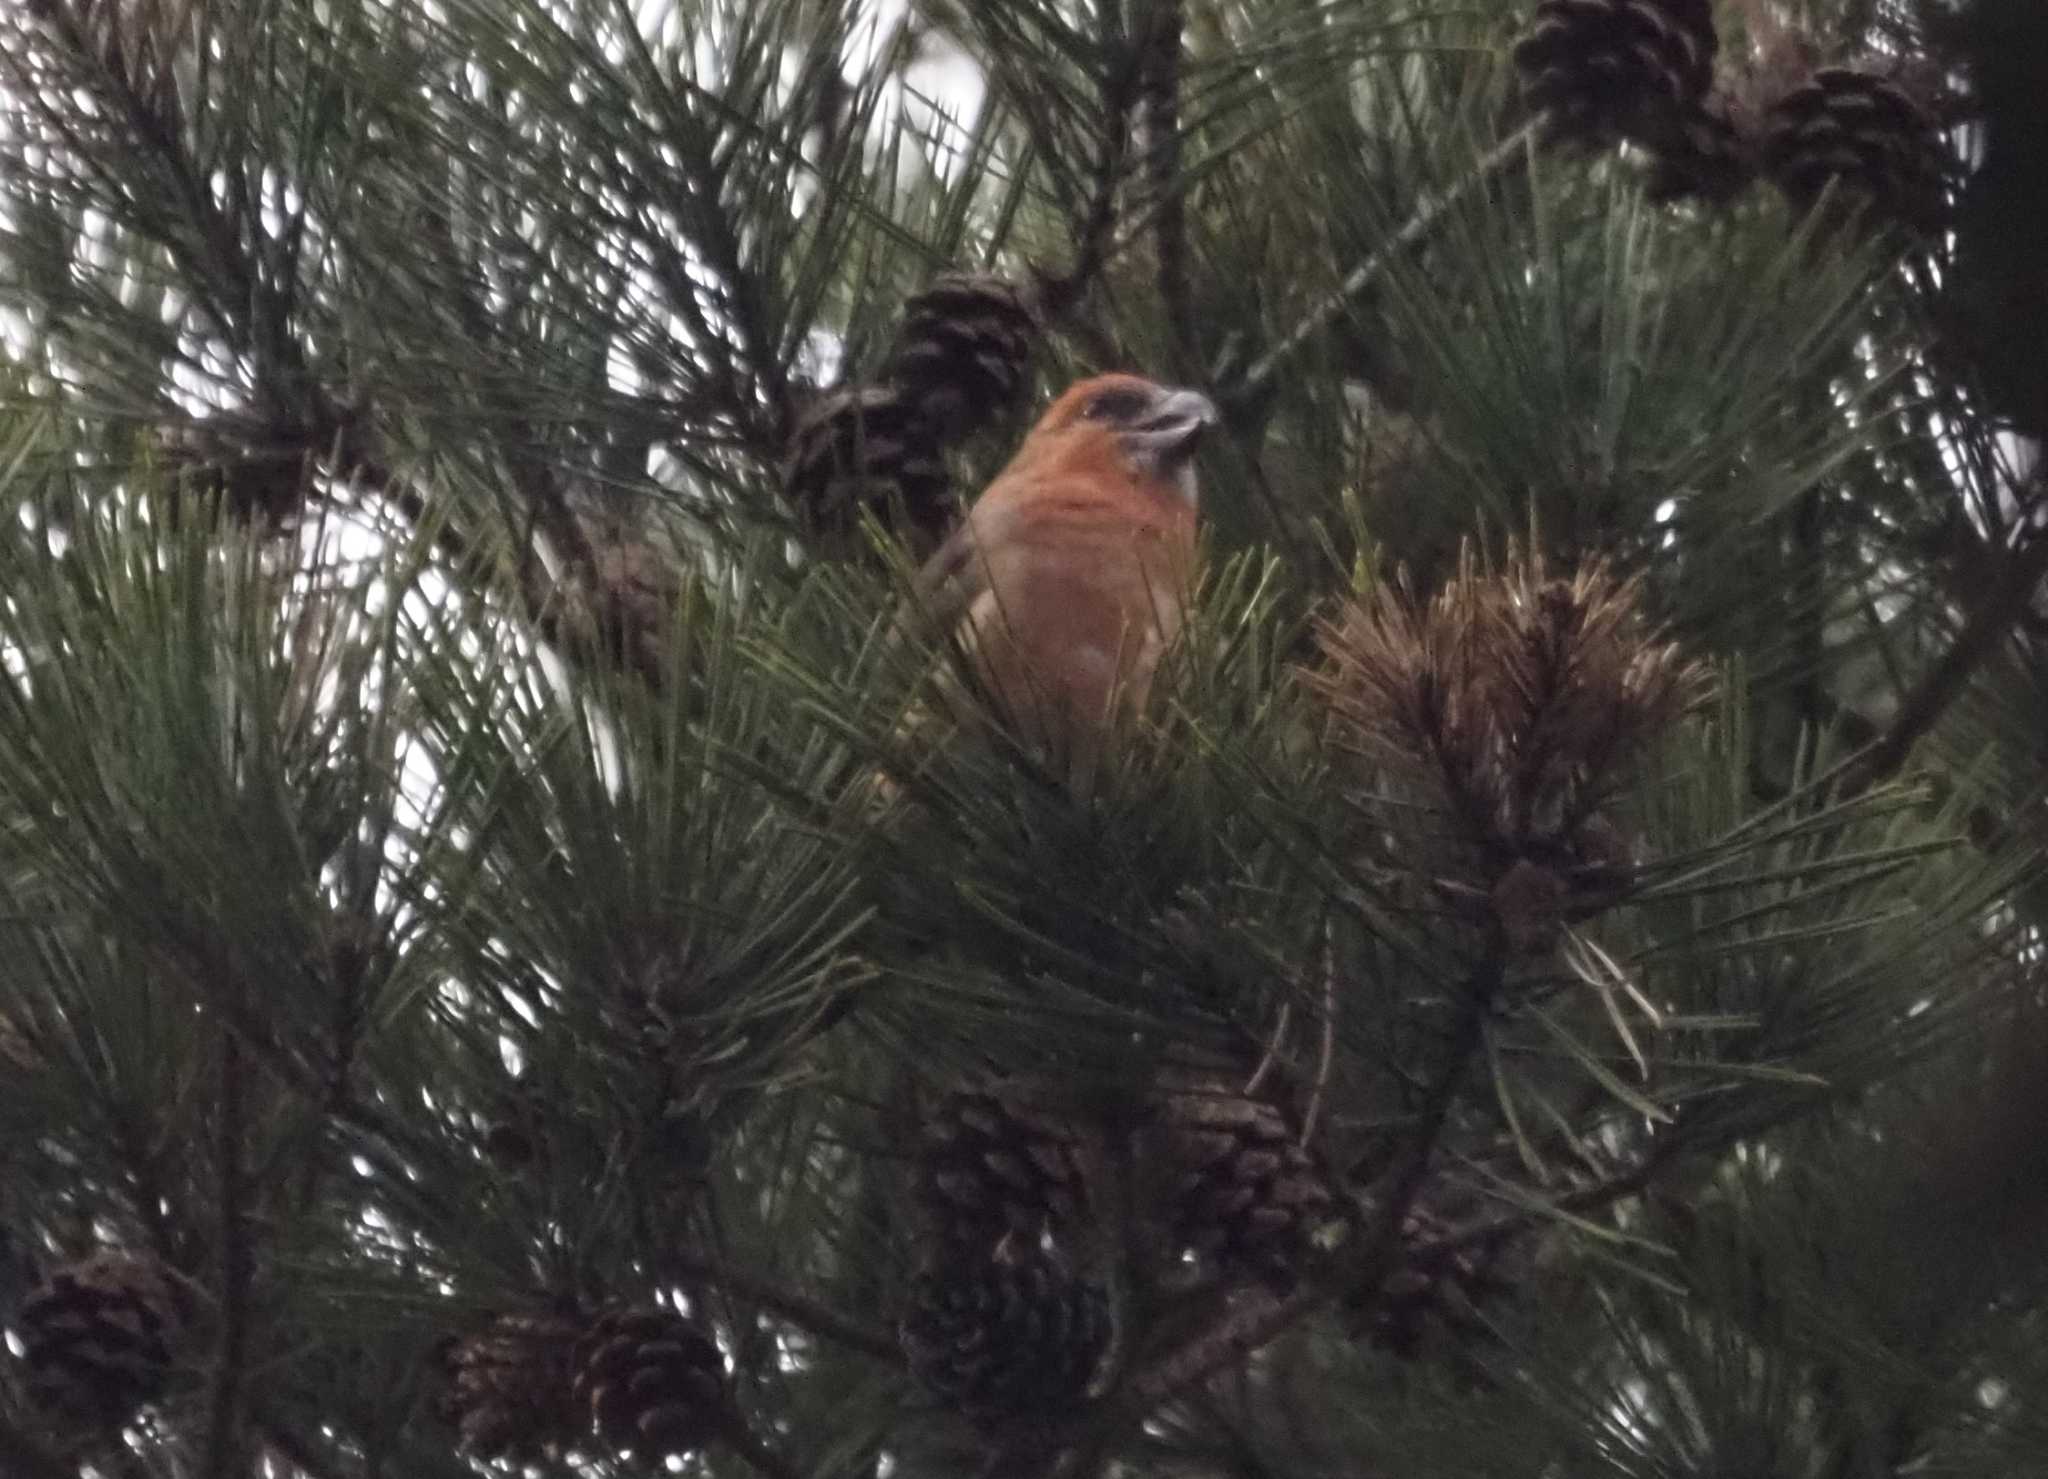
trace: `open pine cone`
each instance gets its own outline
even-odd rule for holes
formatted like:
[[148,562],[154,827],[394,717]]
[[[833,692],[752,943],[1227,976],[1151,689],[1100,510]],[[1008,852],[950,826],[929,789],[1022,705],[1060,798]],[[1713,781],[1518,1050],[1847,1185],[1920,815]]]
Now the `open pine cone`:
[[573,1398],[605,1443],[645,1459],[658,1459],[699,1449],[717,1435],[725,1415],[724,1366],[718,1347],[683,1316],[660,1307],[614,1310],[597,1318],[576,1347]]
[[1221,1068],[1168,1065],[1158,1071],[1151,1103],[1153,1117],[1143,1134],[1139,1153],[1143,1161],[1168,1171],[1166,1230],[1174,1251],[1188,1249],[1228,1264],[1255,1267],[1280,1278],[1289,1274],[1315,1232],[1334,1212],[1336,1200],[1286,1112],[1271,1098],[1245,1091],[1245,1074]]
[[1071,1407],[1085,1397],[1110,1339],[1110,1319],[1105,1295],[1052,1258],[1033,1249],[1014,1258],[952,1258],[940,1260],[917,1278],[898,1332],[913,1375],[936,1396],[979,1423]]
[[1550,136],[1598,144],[1614,137],[1641,138],[1661,136],[1681,111],[1698,103],[1709,87],[1718,42],[1708,0],[1542,0],[1513,56],[1528,103],[1548,114]]
[[1944,206],[1945,158],[1935,112],[1908,82],[1866,68],[1822,67],[1771,104],[1764,117],[1762,145],[1764,170],[1794,204],[1808,209],[1833,182],[1867,200],[1883,218],[1924,230],[1940,225]]
[[1041,330],[1027,291],[1004,278],[988,274],[956,272],[942,275],[905,303],[903,322],[883,374],[911,400],[918,416],[946,444],[961,440],[1022,400],[1031,383],[1031,354]]
[[935,530],[950,520],[949,480],[938,430],[924,418],[915,397],[900,387],[888,384],[829,392],[800,420],[784,470],[785,489],[800,517],[813,529],[835,533],[853,527],[864,510],[886,521],[898,504],[912,529]]
[[457,1429],[463,1449],[482,1459],[531,1463],[568,1445],[582,1431],[571,1395],[571,1357],[582,1330],[581,1322],[557,1315],[510,1313],[498,1316],[482,1330],[445,1342],[438,1353],[446,1382],[437,1407],[442,1419]]
[[172,1277],[154,1259],[109,1251],[55,1268],[24,1298],[14,1321],[23,1346],[26,1393],[32,1405],[68,1428],[89,1433],[119,1429],[145,1405],[164,1396],[185,1317]]
[[1081,1215],[1085,1197],[1091,1135],[1085,1126],[1033,1101],[1025,1093],[962,1089],[939,1098],[924,1115],[919,1187],[941,1240],[969,1252],[986,1254],[1007,1235],[1035,1247],[1043,1234],[1075,1222]]
[[783,470],[784,488],[800,517],[814,530],[831,533],[849,529],[865,511],[922,545],[934,545],[955,515],[944,454],[1002,412],[1022,402],[1031,384],[1031,356],[1041,330],[1032,295],[1007,279],[987,274],[948,273],[906,301],[902,322],[879,375],[869,384],[825,393],[798,422]]

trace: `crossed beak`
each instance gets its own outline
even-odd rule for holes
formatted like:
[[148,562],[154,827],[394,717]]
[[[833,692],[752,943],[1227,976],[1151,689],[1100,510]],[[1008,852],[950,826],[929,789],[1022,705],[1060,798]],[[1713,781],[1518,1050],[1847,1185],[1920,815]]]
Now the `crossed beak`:
[[1124,435],[1127,444],[1163,478],[1170,479],[1189,461],[1206,428],[1219,421],[1218,409],[1208,397],[1192,389],[1175,389],[1163,392],[1143,418],[1130,426]]

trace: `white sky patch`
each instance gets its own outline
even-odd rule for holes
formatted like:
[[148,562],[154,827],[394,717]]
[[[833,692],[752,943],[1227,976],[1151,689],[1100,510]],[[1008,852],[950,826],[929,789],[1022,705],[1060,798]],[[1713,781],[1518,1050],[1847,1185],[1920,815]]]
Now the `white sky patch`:
[[669,51],[675,49],[683,39],[683,16],[676,0],[640,0],[634,11],[635,26],[643,40],[652,51]]

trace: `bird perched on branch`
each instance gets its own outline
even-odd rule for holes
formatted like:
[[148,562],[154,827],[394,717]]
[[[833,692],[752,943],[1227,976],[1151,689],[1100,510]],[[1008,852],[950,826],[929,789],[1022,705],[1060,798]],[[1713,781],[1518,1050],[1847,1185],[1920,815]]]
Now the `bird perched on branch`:
[[957,633],[980,685],[1017,733],[1076,778],[1089,774],[1106,732],[1120,714],[1142,702],[1161,654],[1177,632],[1196,562],[1196,481],[1192,454],[1218,412],[1207,396],[1124,373],[1079,381],[1058,398],[917,578],[910,615],[932,633]]

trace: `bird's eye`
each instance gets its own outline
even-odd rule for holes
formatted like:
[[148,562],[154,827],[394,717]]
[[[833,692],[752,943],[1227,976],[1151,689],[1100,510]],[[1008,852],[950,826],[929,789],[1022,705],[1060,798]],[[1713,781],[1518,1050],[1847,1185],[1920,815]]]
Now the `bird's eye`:
[[1118,389],[1103,392],[1090,399],[1083,408],[1083,418],[1088,420],[1111,421],[1129,420],[1139,414],[1147,404],[1147,398],[1143,393],[1129,389]]

